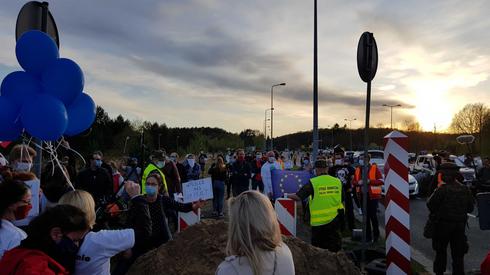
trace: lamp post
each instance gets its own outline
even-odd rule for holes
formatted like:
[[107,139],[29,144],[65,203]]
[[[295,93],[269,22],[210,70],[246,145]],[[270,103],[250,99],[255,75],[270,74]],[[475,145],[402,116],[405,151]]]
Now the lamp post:
[[313,54],[313,140],[312,157],[313,157],[312,161],[315,162],[317,158],[318,152],[318,93],[318,53],[317,55],[318,49],[318,42],[317,35],[318,37],[317,24],[317,2],[318,1],[314,0],[314,21]]
[[381,105],[384,107],[388,107],[390,108],[391,116],[391,127],[389,128],[393,129],[393,108],[396,107],[402,107],[402,105],[400,104],[392,105],[385,104]]
[[267,112],[271,110],[270,108],[266,109],[265,109],[264,126],[264,150],[267,150],[267,128],[266,130],[267,121],[269,121],[271,120],[267,118]]
[[123,154],[127,153],[126,152],[126,149],[127,143],[130,138],[129,136],[126,136],[123,150]]
[[356,121],[357,120],[356,118],[350,119],[346,119],[348,118],[344,119],[345,121],[349,122],[349,126],[350,138],[350,149],[352,152],[353,148],[352,133],[352,121]]
[[274,111],[273,104],[273,88],[277,86],[284,86],[287,84],[285,83],[278,83],[280,84],[275,84],[271,86],[271,106],[270,111],[271,109],[271,137],[270,135],[271,143],[271,150],[273,150],[273,109]]

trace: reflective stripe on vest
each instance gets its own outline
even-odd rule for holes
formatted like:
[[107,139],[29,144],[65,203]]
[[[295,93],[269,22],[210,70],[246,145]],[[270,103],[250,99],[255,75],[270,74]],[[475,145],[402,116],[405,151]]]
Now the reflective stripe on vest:
[[157,170],[159,173],[162,179],[164,187],[164,190],[160,190],[161,193],[168,191],[167,185],[166,181],[165,176],[161,170],[156,166],[154,164],[150,163],[146,168],[143,173],[142,182],[142,194],[146,194],[146,189],[145,191],[146,184],[146,180],[149,174],[154,171]]
[[344,208],[342,201],[342,185],[340,180],[328,175],[321,175],[310,180],[313,187],[313,200],[310,195],[309,201],[310,217],[310,222],[311,226],[318,226],[330,223],[338,214],[338,210]]

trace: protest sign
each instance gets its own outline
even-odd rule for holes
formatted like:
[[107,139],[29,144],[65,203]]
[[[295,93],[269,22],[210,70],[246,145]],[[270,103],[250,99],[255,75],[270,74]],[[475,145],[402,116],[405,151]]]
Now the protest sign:
[[201,179],[190,181],[182,184],[183,188],[184,203],[194,202],[200,199],[205,200],[213,198],[212,183],[211,178],[204,178]]

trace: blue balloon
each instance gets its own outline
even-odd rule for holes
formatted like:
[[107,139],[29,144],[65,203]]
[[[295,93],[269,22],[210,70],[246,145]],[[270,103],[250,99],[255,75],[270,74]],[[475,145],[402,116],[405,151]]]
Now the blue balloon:
[[59,57],[59,51],[53,39],[43,32],[37,30],[33,30],[24,33],[17,42],[16,47],[16,54],[18,62],[25,71],[32,73],[36,75],[40,75],[48,65]]
[[22,125],[20,120],[18,108],[16,106],[11,100],[5,97],[0,96],[0,141],[13,141],[18,138],[22,131]]
[[54,141],[60,138],[67,128],[68,120],[65,105],[58,99],[50,95],[42,94],[36,96],[31,100],[27,101],[23,106],[21,112],[21,120],[27,132],[35,137],[45,141]]
[[56,60],[48,66],[42,76],[42,83],[43,91],[47,94],[49,94],[59,99],[68,106],[83,92],[84,82],[84,78],[83,73],[79,66],[72,60],[64,58],[61,58]]
[[21,71],[17,71],[11,73],[4,78],[1,85],[0,90],[0,95],[8,98],[12,100],[15,104],[19,110],[25,102],[29,100],[37,94],[41,93],[41,84],[39,80],[31,74]]
[[64,134],[68,136],[73,136],[82,133],[90,127],[94,121],[96,117],[96,104],[88,94],[82,93],[71,105],[67,107],[68,119],[68,126]]

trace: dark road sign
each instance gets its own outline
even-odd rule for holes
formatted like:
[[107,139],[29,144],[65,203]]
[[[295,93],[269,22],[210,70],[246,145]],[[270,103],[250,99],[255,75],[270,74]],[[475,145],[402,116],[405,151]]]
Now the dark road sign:
[[22,35],[24,33],[31,30],[37,30],[42,31],[48,34],[56,43],[59,49],[60,44],[58,30],[56,24],[52,15],[49,11],[47,2],[42,2],[32,1],[25,4],[20,11],[17,18],[16,29],[16,40],[18,40]]
[[368,32],[364,32],[361,36],[358,44],[357,57],[357,61],[358,71],[361,78],[364,82],[369,82],[373,79],[376,74],[378,62],[378,54],[376,42],[372,33]]

